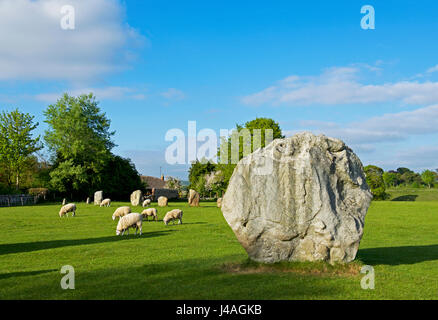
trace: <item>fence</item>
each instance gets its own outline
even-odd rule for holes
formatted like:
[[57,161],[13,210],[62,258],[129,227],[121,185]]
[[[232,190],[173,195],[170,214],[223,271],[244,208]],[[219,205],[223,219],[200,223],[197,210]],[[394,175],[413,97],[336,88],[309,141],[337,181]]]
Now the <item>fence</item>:
[[0,207],[21,206],[28,205],[32,205],[36,203],[37,199],[37,197],[31,195],[27,195],[21,194],[23,195],[0,195]]

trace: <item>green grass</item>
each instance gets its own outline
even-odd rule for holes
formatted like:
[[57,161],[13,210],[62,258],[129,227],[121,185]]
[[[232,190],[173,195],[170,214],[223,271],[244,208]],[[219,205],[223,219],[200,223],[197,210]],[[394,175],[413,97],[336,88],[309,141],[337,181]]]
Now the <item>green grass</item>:
[[438,188],[406,188],[403,187],[399,188],[392,188],[387,190],[387,192],[390,196],[389,200],[394,201],[438,201]]
[[[438,202],[373,202],[366,219],[364,236],[358,254],[358,261],[348,266],[332,266],[322,263],[285,263],[267,266],[249,262],[245,253],[214,203],[202,203],[200,208],[188,208],[185,203],[170,203],[170,208],[158,209],[160,220],[166,211],[176,207],[184,209],[183,224],[166,226],[161,222],[144,222],[143,236],[115,237],[116,222],[111,220],[112,211],[123,203],[113,203],[111,208],[99,208],[92,205],[79,204],[76,218],[58,218],[59,205],[45,205],[30,207],[0,208],[0,299],[436,299],[438,295]],[[375,290],[362,290],[360,284],[361,274],[354,274],[362,264],[374,265],[376,275]],[[60,286],[61,275],[60,270],[63,265],[73,265],[76,273],[76,290],[62,290]]]

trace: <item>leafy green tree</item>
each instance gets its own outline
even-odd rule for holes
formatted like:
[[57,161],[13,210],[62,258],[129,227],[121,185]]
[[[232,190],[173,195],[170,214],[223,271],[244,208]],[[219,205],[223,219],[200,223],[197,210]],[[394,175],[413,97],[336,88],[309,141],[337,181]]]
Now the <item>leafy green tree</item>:
[[95,183],[96,189],[103,190],[108,197],[115,200],[124,200],[128,199],[133,190],[146,190],[146,185],[142,182],[139,174],[131,160],[115,155],[111,155],[107,160],[103,168],[99,173],[99,178]]
[[20,178],[31,155],[42,148],[39,136],[34,138],[32,133],[38,125],[38,123],[34,123],[34,117],[27,113],[22,113],[17,109],[10,112],[3,111],[0,115],[0,162],[5,170],[7,183],[10,188],[13,183],[18,191],[20,187]]
[[166,178],[166,182],[165,187],[173,190],[177,190],[179,194],[182,190],[182,184],[180,179],[171,176],[167,176]]
[[[239,152],[237,161],[241,160],[246,152],[244,151],[254,152],[259,147],[266,147],[266,142],[270,143],[269,139],[266,139],[266,130],[272,130],[272,139],[285,138],[278,123],[272,119],[268,118],[257,118],[242,125],[236,124],[236,129],[229,139],[222,141],[218,152],[219,162],[216,169],[221,171],[223,175],[223,191],[225,191],[236,165],[232,158],[232,148],[233,134],[238,136],[239,142],[238,146]],[[249,133],[249,139],[250,145],[245,144],[243,130],[247,129],[246,133]],[[227,154],[227,159],[221,159],[221,154]],[[260,132],[261,139],[259,140],[258,132]]]
[[216,165],[210,162],[196,160],[196,161],[192,162],[191,166],[189,169],[189,181],[190,183],[189,188],[192,188],[199,192],[201,192],[195,188],[199,184],[198,181],[200,178],[216,170]]
[[400,174],[396,172],[384,172],[382,176],[386,187],[393,187],[397,186],[399,182],[399,178]]
[[422,181],[430,188],[432,187],[436,179],[436,175],[433,171],[429,170],[426,170],[422,172],[421,177]]
[[45,122],[49,125],[49,129],[45,133],[44,138],[49,149],[53,153],[54,171],[51,175],[51,184],[61,191],[81,195],[90,194],[93,189],[100,186],[102,178],[101,173],[112,156],[110,152],[115,145],[111,139],[114,134],[110,129],[110,121],[100,109],[93,94],[83,95],[74,98],[65,93],[55,104],[48,106],[44,113],[46,117]]
[[373,165],[369,165],[364,168],[364,170],[366,177],[366,181],[371,190],[374,199],[377,200],[382,200],[386,199],[388,195],[387,196],[385,185],[383,178],[383,173],[384,173],[383,169]]

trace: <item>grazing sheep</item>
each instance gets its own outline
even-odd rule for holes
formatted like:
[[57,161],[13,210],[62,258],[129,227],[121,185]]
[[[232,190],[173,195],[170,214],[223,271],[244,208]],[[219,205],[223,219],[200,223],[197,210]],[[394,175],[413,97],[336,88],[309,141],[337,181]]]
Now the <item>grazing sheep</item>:
[[67,216],[68,218],[68,212],[72,212],[72,217],[74,217],[75,216],[76,206],[74,203],[70,203],[70,204],[65,205],[60,209],[59,214],[60,217]]
[[144,217],[146,217],[147,222],[148,221],[148,217],[151,216],[156,220],[154,221],[158,221],[157,213],[157,209],[155,208],[149,208],[142,211],[143,218]]
[[131,208],[128,206],[123,206],[116,209],[112,216],[112,220],[114,220],[118,217],[120,218],[130,213],[131,213]]
[[130,214],[123,216],[119,221],[116,230],[116,235],[120,235],[120,232],[123,236],[126,230],[128,230],[128,235],[129,233],[129,228],[134,228],[136,229],[135,233],[136,235],[139,228],[140,230],[140,235],[142,235],[142,225],[143,215],[139,213],[130,213]]
[[163,218],[163,222],[166,224],[164,225],[168,225],[169,221],[173,221],[173,224],[177,219],[179,220],[179,224],[182,224],[182,219],[183,211],[179,209],[175,209],[166,213],[165,217]]
[[150,205],[151,201],[150,199],[147,199],[143,201],[142,207],[145,207]]
[[110,207],[111,203],[111,201],[108,197],[107,199],[105,199],[100,203],[100,207],[104,206],[109,207]]

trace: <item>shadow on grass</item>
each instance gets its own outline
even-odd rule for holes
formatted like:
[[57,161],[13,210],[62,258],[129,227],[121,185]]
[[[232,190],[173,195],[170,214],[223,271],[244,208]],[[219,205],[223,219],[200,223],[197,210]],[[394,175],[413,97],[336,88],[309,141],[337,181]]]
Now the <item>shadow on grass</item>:
[[438,260],[438,245],[426,245],[422,246],[408,246],[392,247],[374,248],[360,249],[358,252],[358,257],[363,263],[371,265],[381,264],[384,265],[396,265],[413,264],[428,261]]
[[[168,262],[144,264],[136,267],[128,266],[120,266],[90,271],[82,271],[80,276],[82,285],[81,291],[72,290],[69,294],[68,299],[83,299],[85,292],[87,299],[121,299],[125,300],[138,299],[195,299],[199,300],[210,299],[303,299],[341,296],[344,290],[341,286],[334,286],[329,280],[318,277],[307,276],[303,277],[295,274],[273,273],[241,274],[232,274],[221,271],[220,266],[226,261],[236,261],[236,256],[221,256],[212,258],[188,259]],[[35,299],[52,299],[65,298],[61,289],[51,284],[56,281],[47,280],[53,276],[49,275],[47,279],[36,281],[32,288],[27,288],[24,298]],[[13,298],[16,292],[11,292],[5,298]],[[131,276],[135,275],[135,282]]]
[[123,236],[111,236],[96,238],[77,239],[65,240],[59,240],[43,241],[22,243],[2,244],[0,246],[0,255],[15,253],[31,252],[34,251],[64,247],[71,246],[85,245],[109,242],[113,242],[136,239],[152,238],[155,237],[164,236],[171,232],[175,232],[175,230],[163,230],[165,231],[147,232],[143,233],[142,236],[132,234]]
[[0,274],[0,280],[9,278],[18,277],[33,276],[46,273],[57,271],[60,271],[56,269],[49,269],[47,270],[30,271],[22,272],[14,272],[10,273]]
[[393,199],[390,201],[416,201],[416,198],[419,196],[417,195],[402,195],[404,196],[400,196]]

